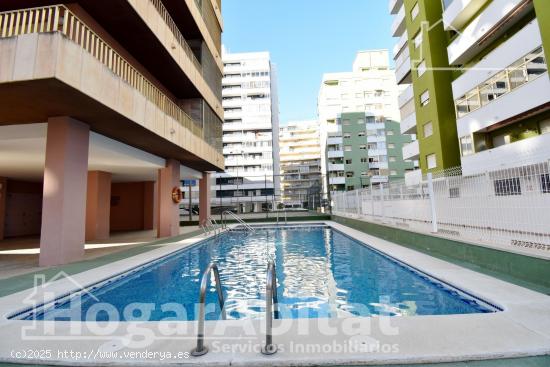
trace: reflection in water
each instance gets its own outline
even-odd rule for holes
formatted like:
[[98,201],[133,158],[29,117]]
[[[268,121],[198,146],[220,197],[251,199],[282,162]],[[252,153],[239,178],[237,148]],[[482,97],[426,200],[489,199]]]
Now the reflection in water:
[[[152,303],[156,306],[149,319],[157,321],[170,316],[182,320],[195,320],[201,274],[212,260],[218,264],[222,285],[226,299],[227,314],[229,318],[265,318],[265,293],[267,264],[269,260],[275,260],[278,279],[278,294],[282,318],[335,317],[381,315],[428,315],[488,312],[489,311],[471,300],[462,298],[458,293],[428,279],[378,253],[348,237],[327,227],[304,227],[257,229],[255,233],[241,232],[230,232],[206,241],[141,271],[93,292],[101,302],[109,302],[122,315],[125,306],[133,302]],[[174,315],[163,311],[160,306],[167,303],[178,303],[185,307],[186,315]],[[212,278],[206,301],[216,307],[215,284]],[[82,319],[86,318],[86,313],[96,301],[89,297],[82,301]],[[207,313],[207,319],[218,319],[221,312],[216,308],[214,312]],[[93,317],[99,320],[108,320],[104,314],[99,313]]]

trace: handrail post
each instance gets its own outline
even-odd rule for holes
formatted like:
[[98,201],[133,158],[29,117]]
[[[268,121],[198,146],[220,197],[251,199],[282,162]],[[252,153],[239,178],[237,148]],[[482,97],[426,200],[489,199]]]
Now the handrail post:
[[265,343],[260,352],[265,355],[271,355],[277,353],[277,346],[273,342],[273,313],[276,319],[279,319],[278,303],[276,273],[275,266],[273,261],[269,261],[267,271],[266,296],[266,339]]
[[191,351],[191,355],[197,357],[202,356],[209,352],[204,343],[205,329],[205,308],[206,292],[210,273],[213,272],[216,284],[216,288],[218,296],[218,301],[221,309],[222,319],[226,320],[226,313],[224,307],[224,298],[220,280],[219,271],[217,265],[213,262],[209,264],[202,276],[200,289],[199,300],[198,330],[197,341],[197,346]]

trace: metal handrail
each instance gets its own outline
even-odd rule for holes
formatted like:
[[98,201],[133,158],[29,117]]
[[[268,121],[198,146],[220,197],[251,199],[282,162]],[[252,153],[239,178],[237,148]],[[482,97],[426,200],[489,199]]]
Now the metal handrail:
[[277,319],[279,318],[277,288],[277,279],[275,265],[273,261],[269,261],[267,269],[266,298],[266,340],[265,345],[261,348],[261,353],[265,355],[271,355],[277,353],[277,346],[273,344],[273,316]]
[[253,227],[252,227],[248,224],[241,218],[231,211],[226,211],[222,213],[222,228],[227,227],[226,223],[224,219],[224,216],[229,214],[232,218],[236,220],[236,221],[244,226],[246,230],[254,232],[255,231]]
[[222,230],[222,228],[213,217],[209,216],[207,219],[214,230],[215,235],[217,232],[217,231],[221,232]]
[[208,352],[208,348],[204,345],[205,323],[205,308],[206,292],[210,273],[213,272],[215,280],[218,297],[218,301],[221,309],[222,319],[226,320],[226,313],[224,307],[224,298],[218,268],[216,264],[213,262],[209,264],[202,276],[200,289],[199,300],[198,334],[197,337],[197,346],[191,351],[191,355],[196,357],[204,355]]

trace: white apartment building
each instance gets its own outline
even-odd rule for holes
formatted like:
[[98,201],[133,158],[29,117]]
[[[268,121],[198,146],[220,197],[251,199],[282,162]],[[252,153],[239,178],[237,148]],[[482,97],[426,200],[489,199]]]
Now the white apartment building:
[[[212,184],[213,195],[211,203],[214,214],[224,209],[233,209],[241,213],[261,211],[272,207],[274,202],[280,198],[279,126],[279,114],[276,67],[271,61],[269,52],[229,53],[223,47],[221,56],[225,67],[222,82],[222,103],[224,110],[223,137],[223,154],[225,161],[225,172],[216,174]],[[191,202],[195,207],[198,203],[198,188],[192,187]],[[188,193],[188,188],[184,186],[184,192]]]
[[280,145],[281,175],[281,200],[286,208],[304,208],[313,209],[317,208],[321,205],[322,195],[321,157],[320,136],[319,124],[317,120],[309,121],[296,121],[290,122],[285,126],[280,128],[280,133],[279,137]]
[[262,207],[269,206],[279,195],[279,162],[278,149],[279,116],[275,66],[271,62],[269,52],[239,53],[231,53],[223,51],[222,57],[224,64],[224,76],[222,82],[222,93],[224,113],[223,136],[223,153],[225,160],[225,173],[216,175],[216,197],[211,205],[236,208],[240,212],[261,211]]
[[[354,113],[361,112],[397,122],[401,120],[398,102],[399,89],[396,80],[395,71],[390,68],[388,50],[359,51],[353,63],[352,71],[324,74],[318,98],[318,112],[320,127],[320,133],[322,156],[322,173],[329,176],[329,185],[345,185],[344,156],[342,141],[342,129],[340,116],[344,113]],[[385,142],[380,141],[380,151],[385,151]],[[326,182],[324,192],[329,191]],[[331,149],[327,152],[329,144]]]

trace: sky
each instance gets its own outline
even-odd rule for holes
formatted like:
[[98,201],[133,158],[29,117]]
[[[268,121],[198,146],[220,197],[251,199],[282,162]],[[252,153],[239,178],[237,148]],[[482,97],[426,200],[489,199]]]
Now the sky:
[[224,21],[223,43],[230,53],[247,52],[270,51],[272,62],[277,64],[281,126],[290,121],[315,119],[317,115],[317,97],[323,73],[350,71],[356,52],[360,50],[385,48],[391,50],[397,41],[391,37],[390,31],[392,19],[388,9],[388,0],[222,0],[222,9]]

